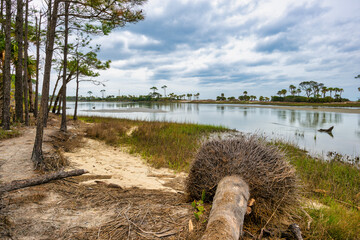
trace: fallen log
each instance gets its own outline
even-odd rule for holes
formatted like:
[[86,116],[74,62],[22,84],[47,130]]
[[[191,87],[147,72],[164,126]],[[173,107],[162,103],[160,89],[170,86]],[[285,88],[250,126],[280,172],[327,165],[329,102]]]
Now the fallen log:
[[324,132],[331,133],[334,127],[333,125],[332,127],[331,127],[327,129],[320,129],[317,131],[321,132]]
[[241,235],[242,237],[242,230],[244,221],[244,217],[247,211],[247,204],[250,196],[248,184],[240,177],[236,175],[224,177],[218,184],[209,218],[209,221],[205,232],[201,240],[213,240],[217,239],[230,240],[238,240]]
[[11,191],[27,187],[43,184],[51,181],[65,178],[74,176],[78,176],[83,174],[88,173],[88,171],[83,169],[76,169],[78,170],[73,170],[68,172],[64,171],[60,171],[53,173],[29,179],[19,180],[15,180],[9,183],[7,183],[0,185],[0,194],[2,193]]

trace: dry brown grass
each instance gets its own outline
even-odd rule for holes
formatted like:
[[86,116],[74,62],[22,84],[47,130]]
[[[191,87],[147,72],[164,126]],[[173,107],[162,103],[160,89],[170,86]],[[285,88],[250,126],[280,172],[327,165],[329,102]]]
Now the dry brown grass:
[[239,175],[248,183],[250,190],[250,197],[255,199],[256,203],[253,209],[253,213],[248,217],[252,222],[264,224],[270,219],[274,222],[280,222],[289,217],[291,212],[298,206],[299,200],[297,182],[295,171],[285,159],[283,155],[276,147],[270,146],[260,140],[255,136],[249,137],[239,137],[234,139],[222,140],[216,140],[205,143],[198,152],[196,157],[191,167],[187,181],[186,190],[192,199],[201,199],[202,192],[205,191],[208,200],[211,200],[215,193],[217,184],[223,177],[233,175]]
[[[47,225],[37,230],[39,239],[50,235],[49,239],[159,239],[160,236],[163,239],[198,239],[206,225],[205,223],[196,222],[193,216],[193,210],[190,205],[184,201],[184,197],[181,193],[176,194],[157,190],[147,190],[135,188],[125,189],[113,188],[109,188],[102,184],[88,185],[78,184],[82,181],[94,178],[96,176],[91,176],[87,178],[80,176],[32,187],[31,193],[22,197],[17,197],[6,196],[6,200],[11,203],[11,207],[16,209],[33,196],[40,192],[53,192],[62,197],[53,203],[46,203],[40,202],[44,199],[38,199],[38,203],[33,211],[38,212],[47,212],[49,208],[56,208],[57,213],[76,212],[80,215],[82,211],[94,210],[103,212],[103,214],[111,214],[110,220],[102,223],[95,227],[88,228],[74,225],[75,226],[67,229],[59,229],[59,227],[54,227],[61,218],[54,222],[50,222],[45,219],[35,219],[30,223],[25,221],[12,226],[11,234],[16,237],[27,236],[32,236],[34,226],[41,226],[43,220],[45,220]],[[195,230],[189,234],[188,225],[190,218],[195,226]]]

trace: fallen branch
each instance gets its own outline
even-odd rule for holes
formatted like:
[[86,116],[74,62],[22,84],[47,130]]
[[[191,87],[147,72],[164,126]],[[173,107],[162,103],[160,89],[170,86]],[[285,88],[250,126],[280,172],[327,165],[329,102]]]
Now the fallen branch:
[[333,125],[332,127],[331,127],[327,129],[320,129],[317,131],[321,132],[324,132],[331,133],[334,127]]
[[0,194],[2,193],[11,191],[27,187],[43,184],[51,181],[65,178],[74,176],[78,176],[83,174],[88,173],[88,171],[83,169],[76,169],[78,170],[73,170],[68,172],[62,171],[60,171],[53,173],[29,179],[19,180],[15,180],[9,183],[7,183],[0,185]]

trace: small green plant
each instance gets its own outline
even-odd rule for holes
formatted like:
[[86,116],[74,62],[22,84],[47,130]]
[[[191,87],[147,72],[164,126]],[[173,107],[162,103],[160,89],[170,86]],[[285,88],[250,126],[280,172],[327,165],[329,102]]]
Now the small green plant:
[[[194,215],[196,220],[199,221],[205,210],[204,206],[204,202],[206,198],[206,195],[205,190],[203,190],[201,198],[202,199],[198,201],[194,200],[191,205],[195,210]],[[206,220],[203,221],[206,222]]]

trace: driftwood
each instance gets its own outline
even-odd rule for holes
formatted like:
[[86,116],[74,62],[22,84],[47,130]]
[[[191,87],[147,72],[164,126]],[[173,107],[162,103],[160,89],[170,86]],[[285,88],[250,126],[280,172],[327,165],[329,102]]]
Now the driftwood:
[[206,231],[201,239],[204,240],[213,240],[217,239],[230,240],[238,240],[242,233],[244,218],[247,211],[247,205],[249,198],[249,188],[246,182],[239,176],[234,175],[225,177],[219,182],[214,199],[212,208],[210,213],[209,220]]
[[62,171],[60,171],[53,173],[29,179],[19,180],[15,180],[9,183],[7,183],[0,185],[0,194],[6,192],[27,187],[43,184],[51,181],[65,178],[74,176],[78,176],[83,174],[88,173],[88,171],[83,169],[76,169],[78,170],[73,170],[68,172]]
[[333,125],[332,127],[331,127],[327,129],[320,129],[317,131],[322,132],[331,133],[334,127]]

